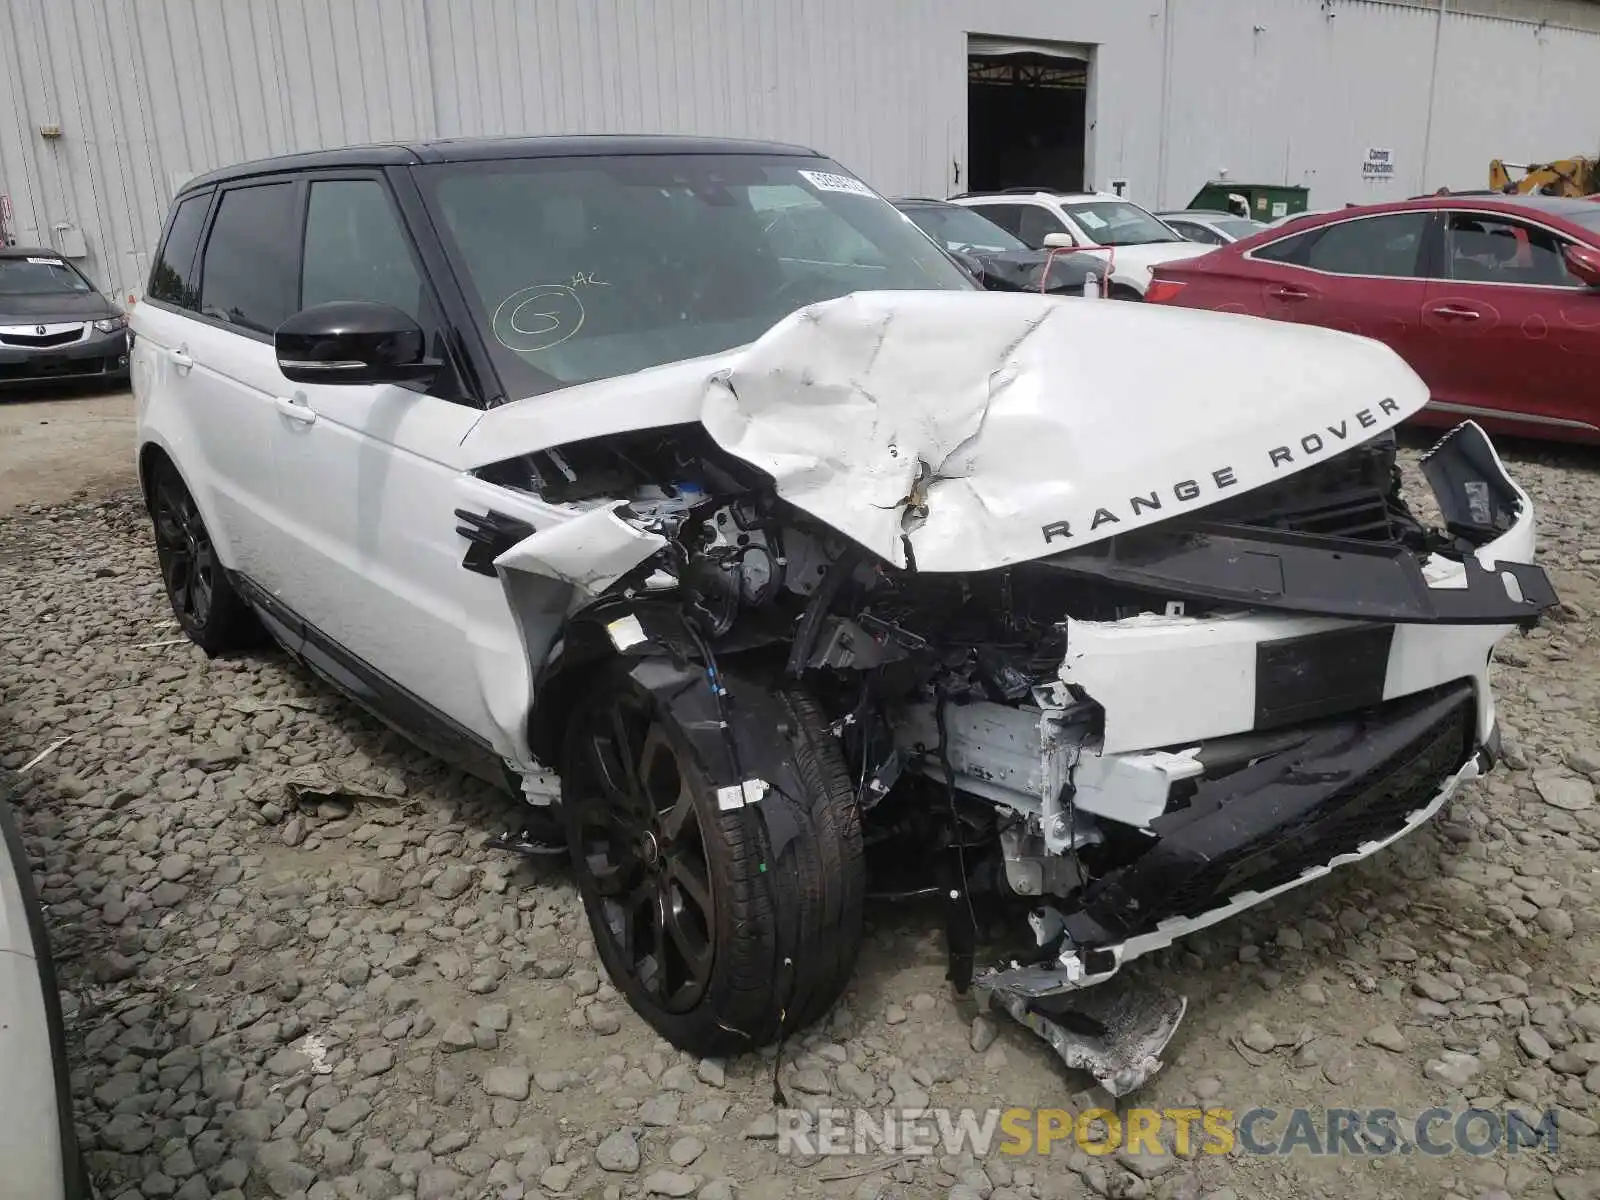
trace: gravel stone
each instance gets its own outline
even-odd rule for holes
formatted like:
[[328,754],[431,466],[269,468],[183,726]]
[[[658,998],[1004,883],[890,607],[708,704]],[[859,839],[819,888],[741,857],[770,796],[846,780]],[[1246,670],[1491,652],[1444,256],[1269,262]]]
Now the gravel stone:
[[1558,809],[1573,812],[1588,810],[1593,806],[1595,793],[1594,784],[1586,779],[1577,778],[1551,770],[1534,772],[1534,784],[1541,798],[1548,804]]
[[527,1099],[530,1089],[530,1073],[526,1067],[512,1065],[490,1068],[484,1075],[482,1085],[484,1092],[488,1095],[519,1101]]
[[705,1153],[706,1144],[694,1136],[686,1136],[675,1141],[668,1150],[668,1157],[675,1167],[685,1168],[691,1165]]
[[1519,1045],[1527,1056],[1537,1061],[1543,1061],[1551,1058],[1554,1052],[1546,1038],[1537,1030],[1531,1027],[1523,1027],[1517,1031],[1516,1037]]
[[364,1078],[384,1074],[394,1067],[396,1060],[395,1051],[390,1047],[384,1046],[368,1051],[361,1056],[356,1065],[357,1073]]
[[474,1024],[480,1027],[491,1029],[497,1032],[505,1032],[509,1030],[511,1018],[508,1006],[501,1004],[481,1005],[474,1017]]
[[573,1164],[563,1163],[550,1165],[539,1175],[539,1185],[547,1191],[554,1193],[563,1193],[570,1187],[578,1169]]
[[1266,1053],[1275,1049],[1278,1044],[1278,1038],[1261,1023],[1252,1023],[1247,1027],[1240,1040],[1249,1048],[1260,1053]]
[[446,1166],[435,1164],[423,1168],[418,1174],[416,1189],[416,1200],[452,1200],[469,1181],[467,1177]]
[[471,887],[473,879],[472,869],[456,864],[450,864],[435,878],[430,888],[435,896],[446,900],[458,898]]
[[681,1099],[676,1093],[662,1093],[646,1101],[638,1110],[638,1120],[646,1126],[666,1128],[678,1124]]
[[364,1096],[354,1096],[341,1102],[325,1113],[323,1121],[324,1127],[335,1133],[343,1133],[353,1128],[365,1119],[372,1111],[371,1103]]
[[680,1173],[666,1170],[657,1170],[644,1178],[641,1188],[646,1195],[657,1195],[671,1197],[687,1197],[695,1192],[697,1184],[693,1178]]
[[603,1170],[615,1173],[631,1173],[637,1171],[641,1161],[639,1148],[635,1134],[626,1130],[619,1130],[609,1135],[600,1142],[596,1150],[596,1161]]
[[1392,1023],[1385,1023],[1368,1031],[1364,1039],[1367,1043],[1395,1053],[1403,1053],[1407,1048],[1407,1043],[1403,1033]]

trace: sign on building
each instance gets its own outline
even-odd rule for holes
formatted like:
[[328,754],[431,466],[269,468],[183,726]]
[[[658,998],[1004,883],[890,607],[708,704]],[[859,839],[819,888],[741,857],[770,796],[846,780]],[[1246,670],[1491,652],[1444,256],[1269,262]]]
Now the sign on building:
[[1362,175],[1363,181],[1381,182],[1391,180],[1395,174],[1395,163],[1392,149],[1372,147],[1367,149],[1365,158],[1362,165]]

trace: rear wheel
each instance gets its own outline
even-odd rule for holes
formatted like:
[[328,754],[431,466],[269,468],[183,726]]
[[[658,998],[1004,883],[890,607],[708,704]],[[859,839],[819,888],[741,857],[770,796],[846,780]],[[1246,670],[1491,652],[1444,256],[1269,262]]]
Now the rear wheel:
[[150,492],[150,506],[159,564],[173,613],[187,636],[210,655],[251,647],[260,639],[260,627],[247,603],[235,592],[193,498],[173,465],[163,461],[155,469]]
[[618,665],[600,680],[570,719],[565,749],[562,810],[578,881],[602,962],[633,1008],[674,1045],[698,1055],[726,1054],[768,1043],[826,1014],[848,982],[859,946],[865,879],[858,813],[842,759],[814,702],[795,692],[779,696],[791,721],[777,731],[788,743],[805,795],[792,797],[770,792],[760,805],[782,805],[797,832],[774,854],[757,804],[721,809],[715,786],[672,713]]

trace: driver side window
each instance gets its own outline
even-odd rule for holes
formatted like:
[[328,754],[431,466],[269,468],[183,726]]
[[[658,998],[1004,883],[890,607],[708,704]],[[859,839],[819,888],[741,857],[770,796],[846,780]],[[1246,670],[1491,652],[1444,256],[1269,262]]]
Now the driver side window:
[[332,179],[311,182],[304,237],[300,308],[338,300],[366,301],[391,305],[426,326],[424,288],[405,234],[382,183],[375,179]]

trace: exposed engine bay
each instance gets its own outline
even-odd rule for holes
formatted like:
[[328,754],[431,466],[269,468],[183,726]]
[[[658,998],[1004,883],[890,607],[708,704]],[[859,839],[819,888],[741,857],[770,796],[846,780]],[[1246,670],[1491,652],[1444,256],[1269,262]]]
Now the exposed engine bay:
[[[1446,527],[1429,528],[1406,505],[1391,431],[1279,481],[1196,514],[1089,546],[982,572],[925,572],[888,563],[781,498],[765,473],[725,453],[697,423],[590,439],[503,461],[482,473],[502,485],[584,511],[559,534],[586,527],[579,556],[530,536],[495,561],[567,579],[574,593],[562,655],[653,652],[709,666],[709,676],[794,682],[819,699],[850,769],[878,894],[948,897],[952,979],[961,987],[975,979],[971,895],[1001,896],[1026,905],[1032,948],[976,980],[983,991],[1119,1094],[1148,1077],[1183,1011],[1175,997],[1108,998],[1095,1035],[1086,1038],[1051,1018],[1050,1000],[1110,977],[1142,938],[1157,945],[1234,904],[1241,890],[1265,894],[1402,833],[1458,772],[1485,766],[1474,677],[1504,626],[1530,622],[1555,599],[1541,571],[1522,563],[1486,571],[1475,553],[1513,528],[1522,503],[1489,469],[1494,454],[1475,425],[1459,428],[1427,458]],[[1146,665],[1117,636],[1262,626],[1243,643],[1253,712],[1209,737],[1204,722],[1154,721],[1144,737],[1109,719],[1095,671],[1107,660],[1136,675]],[[1469,645],[1459,677],[1421,680],[1402,696],[1388,686],[1398,643],[1446,622],[1492,627]],[[781,782],[761,772],[760,734],[718,721],[742,772],[727,803],[742,804]],[[607,645],[571,632],[585,624],[606,630]],[[1448,567],[1465,586],[1428,587]]]

